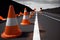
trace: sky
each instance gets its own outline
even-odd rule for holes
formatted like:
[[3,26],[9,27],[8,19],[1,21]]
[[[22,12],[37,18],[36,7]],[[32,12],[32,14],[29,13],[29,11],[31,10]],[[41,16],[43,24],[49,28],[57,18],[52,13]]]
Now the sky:
[[31,8],[32,9],[36,8],[38,12],[40,9],[41,6],[43,9],[53,8],[60,7],[60,1],[58,0],[12,0],[22,4],[27,6]]
[[14,0],[17,1],[32,1],[42,3],[56,3],[60,4],[60,0]]

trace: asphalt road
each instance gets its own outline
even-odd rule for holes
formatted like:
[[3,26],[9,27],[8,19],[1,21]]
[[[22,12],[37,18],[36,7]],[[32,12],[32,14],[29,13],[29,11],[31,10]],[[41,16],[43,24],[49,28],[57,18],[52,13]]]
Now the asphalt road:
[[[44,12],[42,13],[41,12],[39,17],[38,15],[39,21],[39,23],[43,25],[42,26],[46,29],[46,33],[45,40],[60,40],[60,30],[59,32],[60,28],[60,18],[58,18],[58,16],[52,13],[53,14],[46,13],[48,12]],[[57,19],[59,20],[56,20]],[[41,15],[41,14],[42,14],[42,15]]]
[[[48,17],[49,15],[48,14],[46,14],[46,12],[40,13],[38,12],[38,23],[39,23],[39,29],[40,29],[40,32],[41,34],[40,35],[41,35],[41,38],[42,40],[60,40],[60,21],[53,19],[52,18]],[[23,33],[22,34],[20,37],[17,37],[18,38],[4,39],[0,37],[0,40],[32,40],[33,39],[34,22],[35,22],[35,13],[34,16],[31,19],[29,19],[31,23],[30,25],[27,25],[27,26],[22,26],[22,25],[20,25],[21,22],[23,17],[21,16],[20,17],[17,17],[18,22],[20,29],[22,30]],[[0,35],[4,30],[6,22],[0,23]],[[48,15],[48,16],[45,15]],[[50,15],[51,16],[51,15]]]

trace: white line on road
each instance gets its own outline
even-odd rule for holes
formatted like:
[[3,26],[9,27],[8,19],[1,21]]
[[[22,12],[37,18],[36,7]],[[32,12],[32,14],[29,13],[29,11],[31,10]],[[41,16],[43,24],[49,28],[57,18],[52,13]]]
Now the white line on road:
[[60,19],[55,18],[47,15],[45,14],[41,14],[43,15],[50,18],[55,20],[60,21]]
[[35,21],[34,28],[33,39],[34,40],[41,40],[39,29],[38,20],[37,15],[37,11],[36,13]]

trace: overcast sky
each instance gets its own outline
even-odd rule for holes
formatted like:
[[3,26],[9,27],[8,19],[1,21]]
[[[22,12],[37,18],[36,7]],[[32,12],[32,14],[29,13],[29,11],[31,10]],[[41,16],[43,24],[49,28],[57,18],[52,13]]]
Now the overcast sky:
[[14,0],[17,1],[32,1],[42,3],[59,3],[60,5],[60,0]]
[[43,7],[41,8],[46,9],[51,8],[60,7],[60,1],[58,0],[12,0],[17,2],[23,4],[30,7],[32,9],[34,9],[34,6],[37,10],[41,10],[38,8]]

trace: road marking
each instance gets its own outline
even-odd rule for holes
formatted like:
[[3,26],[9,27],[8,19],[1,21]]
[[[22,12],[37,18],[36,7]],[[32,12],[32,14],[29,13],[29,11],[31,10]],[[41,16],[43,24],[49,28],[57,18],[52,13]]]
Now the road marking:
[[47,15],[45,14],[41,14],[43,15],[50,18],[55,20],[60,21],[60,19],[55,18]]
[[36,13],[35,21],[34,28],[33,39],[34,40],[41,40],[39,29],[38,20],[37,15],[37,11]]

